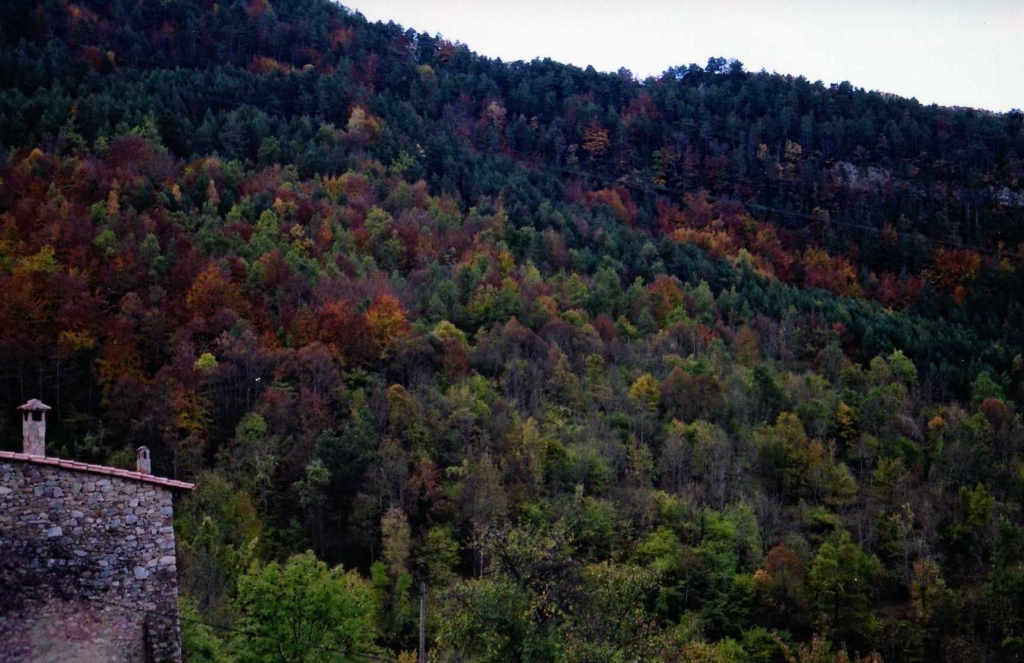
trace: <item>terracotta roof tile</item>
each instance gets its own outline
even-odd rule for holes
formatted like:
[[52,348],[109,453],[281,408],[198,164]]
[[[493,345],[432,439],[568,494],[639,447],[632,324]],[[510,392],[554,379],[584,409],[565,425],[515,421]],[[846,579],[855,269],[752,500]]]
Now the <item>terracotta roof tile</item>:
[[0,459],[14,460],[44,465],[50,465],[69,470],[89,472],[96,474],[125,478],[175,489],[188,490],[195,489],[193,484],[157,476],[110,467],[51,457],[38,456],[20,453],[0,451]]

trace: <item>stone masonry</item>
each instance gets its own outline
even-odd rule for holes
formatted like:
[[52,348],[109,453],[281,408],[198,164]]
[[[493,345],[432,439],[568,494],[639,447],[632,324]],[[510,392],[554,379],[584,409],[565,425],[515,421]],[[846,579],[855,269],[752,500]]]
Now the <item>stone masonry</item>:
[[192,486],[137,473],[46,458],[0,452],[0,663],[32,661],[63,662],[179,662],[180,655],[172,489]]

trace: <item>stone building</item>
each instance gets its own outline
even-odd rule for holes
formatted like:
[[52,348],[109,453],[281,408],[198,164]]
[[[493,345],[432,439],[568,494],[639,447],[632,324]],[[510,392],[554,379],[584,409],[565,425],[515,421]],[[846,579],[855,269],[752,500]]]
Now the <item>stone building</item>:
[[0,663],[28,662],[177,662],[181,660],[173,513],[174,493],[193,489],[193,485],[151,475],[149,449],[139,448],[136,472],[45,456],[45,417],[48,407],[35,399],[21,406],[25,453],[0,452]]

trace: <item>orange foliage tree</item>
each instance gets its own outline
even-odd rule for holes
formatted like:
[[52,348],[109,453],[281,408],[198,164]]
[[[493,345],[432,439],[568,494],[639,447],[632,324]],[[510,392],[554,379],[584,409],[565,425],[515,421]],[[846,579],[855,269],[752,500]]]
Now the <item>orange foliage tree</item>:
[[683,303],[683,294],[675,278],[661,275],[648,288],[659,326],[664,327],[669,317],[674,310]]
[[981,265],[981,257],[977,252],[966,250],[957,250],[937,249],[933,256],[933,267],[929,274],[938,288],[952,294],[958,302],[962,302],[970,292],[973,282],[977,279]]
[[242,314],[247,308],[247,303],[238,288],[228,277],[223,274],[216,264],[211,264],[197,276],[186,297],[186,302],[189,308],[197,315],[208,317],[222,309],[230,309]]
[[366,313],[366,321],[369,328],[369,333],[379,357],[383,359],[389,356],[401,338],[407,334],[409,329],[406,314],[397,297],[389,294],[385,294],[378,297],[370,306]]
[[809,287],[825,289],[839,296],[859,297],[863,294],[857,279],[856,269],[846,257],[831,256],[822,249],[809,249],[805,254],[803,262],[805,271],[804,284]]

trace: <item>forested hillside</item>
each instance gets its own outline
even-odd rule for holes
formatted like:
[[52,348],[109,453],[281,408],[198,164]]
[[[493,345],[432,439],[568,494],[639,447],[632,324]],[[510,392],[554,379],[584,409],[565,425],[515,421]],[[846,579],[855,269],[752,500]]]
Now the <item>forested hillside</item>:
[[189,661],[414,661],[421,588],[425,588],[429,660],[441,663],[697,661],[779,663],[1016,661],[1024,658],[1024,282],[1024,116],[931,106],[885,94],[761,72],[718,58],[643,80],[545,61],[505,63],[479,56],[463,45],[366,19],[326,0],[3,0],[0,20],[0,447],[21,448],[15,406],[35,396],[51,405],[49,454],[128,467],[139,444],[152,449],[155,473],[198,483],[176,506],[185,650]]

